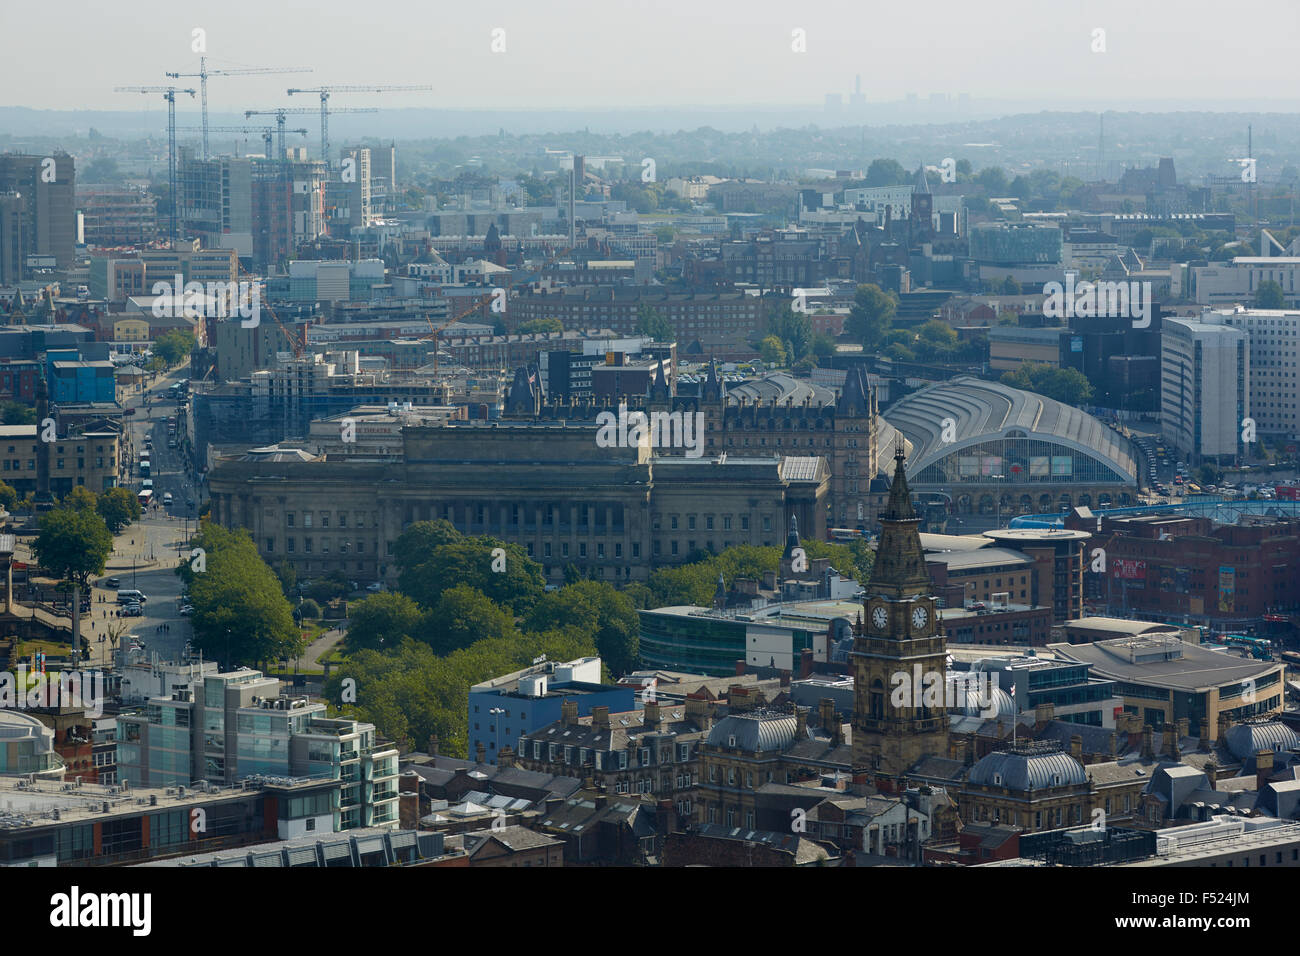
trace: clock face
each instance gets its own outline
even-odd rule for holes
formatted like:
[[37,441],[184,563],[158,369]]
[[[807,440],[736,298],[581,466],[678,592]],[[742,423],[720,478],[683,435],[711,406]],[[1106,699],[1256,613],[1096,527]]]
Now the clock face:
[[926,608],[918,606],[912,611],[912,622],[915,628],[923,628],[927,622],[928,614]]
[[884,607],[878,605],[872,612],[872,621],[875,627],[882,630],[887,626],[888,620],[887,613]]

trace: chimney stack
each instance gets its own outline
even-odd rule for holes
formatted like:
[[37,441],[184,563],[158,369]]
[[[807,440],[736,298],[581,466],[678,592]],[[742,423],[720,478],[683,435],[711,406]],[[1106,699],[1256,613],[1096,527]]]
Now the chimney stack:
[[578,705],[576,701],[570,699],[566,699],[562,702],[561,709],[561,716],[562,724],[566,727],[571,727],[578,724]]
[[1083,740],[1081,735],[1072,735],[1070,739],[1070,751],[1073,758],[1081,763],[1083,762]]
[[1212,760],[1206,763],[1204,768],[1208,781],[1210,789],[1217,789],[1217,775],[1218,771],[1217,764]]
[[1141,754],[1144,759],[1154,759],[1153,728],[1149,725],[1144,725],[1142,733],[1142,747]]
[[483,764],[486,763],[486,750],[483,742],[479,741],[476,745],[476,759],[479,764]]
[[791,673],[787,670],[782,670],[780,676],[780,688],[787,690],[791,687]]
[[434,757],[438,756],[439,739],[437,734],[430,734],[428,741],[428,751],[429,755]]
[[800,679],[805,679],[810,678],[813,672],[814,660],[813,650],[809,648],[802,649],[800,660]]
[[1274,760],[1274,754],[1272,750],[1261,749],[1256,752],[1256,790],[1262,790],[1273,772]]
[[820,698],[819,703],[819,723],[823,731],[830,735],[833,740],[838,737],[838,721],[836,717],[834,700],[830,698]]
[[610,727],[609,708],[607,705],[593,707],[592,712],[592,727],[598,730],[609,731]]
[[497,765],[502,768],[512,768],[515,764],[515,754],[512,748],[507,744],[501,748],[498,754]]
[[796,739],[802,739],[806,737],[807,727],[807,717],[809,708],[804,706],[796,706],[795,710],[797,731],[796,729]]
[[647,728],[656,730],[660,727],[661,717],[660,706],[657,700],[645,702],[643,710],[643,725]]

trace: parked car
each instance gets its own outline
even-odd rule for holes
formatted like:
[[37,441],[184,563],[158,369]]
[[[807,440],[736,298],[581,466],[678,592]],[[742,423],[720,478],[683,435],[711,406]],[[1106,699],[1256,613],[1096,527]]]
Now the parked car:
[[123,610],[123,614],[129,617],[142,616],[143,612],[141,604],[133,603],[125,606]]
[[102,588],[116,589],[120,587],[120,579],[115,576],[102,579],[99,583]]
[[193,612],[193,607],[190,605],[186,605],[180,608],[179,613],[182,616],[190,616]]

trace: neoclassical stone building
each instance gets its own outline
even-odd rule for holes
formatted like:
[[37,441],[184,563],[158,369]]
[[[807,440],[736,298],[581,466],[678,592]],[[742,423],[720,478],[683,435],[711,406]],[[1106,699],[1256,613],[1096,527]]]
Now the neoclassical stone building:
[[211,518],[224,526],[248,529],[264,559],[274,567],[283,561],[294,565],[300,578],[341,571],[353,580],[396,580],[392,549],[399,534],[414,521],[446,519],[464,533],[490,535],[522,546],[542,565],[549,581],[561,582],[567,565],[612,583],[646,579],[653,568],[684,562],[691,554],[743,544],[781,546],[792,515],[813,536],[825,538],[830,473],[824,456],[779,456],[770,449],[695,458],[659,456],[642,447],[600,447],[594,421],[460,423],[403,429],[401,454],[378,459],[320,457],[297,449],[265,448],[219,462],[210,474]]

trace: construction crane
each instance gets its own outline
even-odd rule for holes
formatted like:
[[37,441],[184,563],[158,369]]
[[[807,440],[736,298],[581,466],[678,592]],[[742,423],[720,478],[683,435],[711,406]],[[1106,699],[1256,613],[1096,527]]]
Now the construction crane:
[[[273,136],[276,132],[276,127],[268,126],[211,126],[206,128],[202,127],[178,127],[177,132],[195,132],[201,130],[208,132],[260,133],[264,141],[266,157],[269,161],[273,158],[272,147]],[[281,141],[281,150],[278,159],[284,159],[283,140],[283,134],[287,132],[305,136],[310,131],[305,128],[285,130],[282,126],[279,130]]]
[[245,68],[226,70],[208,70],[206,66],[206,56],[200,56],[200,71],[196,73],[187,73],[169,72],[165,74],[168,78],[200,77],[202,125],[203,134],[202,141],[203,160],[209,159],[207,82],[209,76],[220,76],[266,74],[311,73],[311,68]]
[[171,86],[128,86],[115,88],[115,92],[162,93],[168,104],[168,165],[170,200],[170,239],[174,243],[177,237],[176,173],[177,172],[175,99],[176,93],[186,93],[193,97],[197,91],[193,89],[182,89]]
[[[284,129],[286,121],[285,117],[289,114],[313,114],[317,111],[312,108],[278,108],[269,110],[245,110],[245,118],[250,118],[257,115],[275,115],[277,119],[277,125],[279,129],[279,137],[280,157],[284,158]],[[379,111],[375,108],[344,108],[331,111],[337,113],[374,113]]]
[[328,173],[331,167],[329,155],[328,130],[329,100],[332,93],[351,93],[368,92],[373,93],[433,90],[433,86],[425,85],[345,86],[336,85],[304,89],[292,88],[287,91],[289,95],[300,93],[319,94],[320,102],[321,134],[321,153]]

